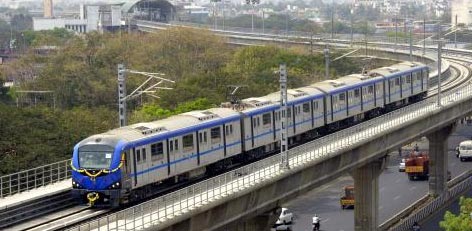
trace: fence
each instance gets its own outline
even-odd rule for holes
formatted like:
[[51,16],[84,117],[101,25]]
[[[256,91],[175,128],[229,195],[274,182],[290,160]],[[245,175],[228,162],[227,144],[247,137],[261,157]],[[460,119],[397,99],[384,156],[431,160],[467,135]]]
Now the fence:
[[8,196],[21,192],[26,191],[70,178],[71,174],[70,159],[68,159],[39,167],[27,170],[4,176],[0,176],[0,198]]

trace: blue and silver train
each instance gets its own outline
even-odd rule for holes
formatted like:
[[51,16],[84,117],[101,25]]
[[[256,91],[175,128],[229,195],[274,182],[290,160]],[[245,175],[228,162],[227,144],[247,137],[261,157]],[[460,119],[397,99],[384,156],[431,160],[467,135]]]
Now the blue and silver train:
[[[134,124],[91,136],[78,143],[74,148],[72,162],[73,171],[72,176],[73,195],[83,202],[96,206],[116,206],[148,197],[158,191],[192,179],[219,172],[234,165],[254,160],[278,151],[280,147],[280,93],[276,92],[262,97],[243,99],[239,105],[224,104],[219,108],[184,113],[158,121]],[[350,75],[333,80],[324,81],[300,88],[288,90],[288,127],[289,145],[295,145],[406,105],[423,99],[427,95],[429,71],[426,65],[415,62],[404,62],[390,66],[375,69],[367,73]]]

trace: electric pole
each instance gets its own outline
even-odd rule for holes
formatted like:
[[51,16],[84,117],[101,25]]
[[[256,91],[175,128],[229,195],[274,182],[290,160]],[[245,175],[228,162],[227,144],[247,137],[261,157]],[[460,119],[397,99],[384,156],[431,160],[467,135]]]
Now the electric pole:
[[[280,77],[279,82],[280,82],[281,102],[280,106],[281,116],[280,120],[281,128],[280,132],[281,136],[281,156],[280,169],[290,169],[289,163],[288,150],[288,128],[287,105],[288,101],[287,92],[287,77],[286,64],[284,63],[280,64],[279,73]],[[292,112],[292,116],[295,114]]]

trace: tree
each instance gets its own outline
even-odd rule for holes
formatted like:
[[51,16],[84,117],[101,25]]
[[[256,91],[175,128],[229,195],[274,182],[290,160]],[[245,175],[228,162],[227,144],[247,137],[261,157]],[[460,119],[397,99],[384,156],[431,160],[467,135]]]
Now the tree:
[[460,214],[456,215],[447,210],[444,216],[444,220],[440,222],[440,227],[446,230],[447,231],[472,231],[472,198],[469,198],[461,197],[459,202],[460,208]]

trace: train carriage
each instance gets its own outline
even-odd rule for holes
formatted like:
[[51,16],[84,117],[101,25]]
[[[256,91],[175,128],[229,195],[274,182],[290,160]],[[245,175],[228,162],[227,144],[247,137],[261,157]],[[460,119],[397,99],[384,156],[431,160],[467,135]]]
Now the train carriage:
[[[114,206],[136,199],[145,198],[162,189],[185,181],[221,171],[236,164],[246,163],[279,150],[280,134],[280,93],[276,92],[262,97],[245,99],[238,104],[225,104],[226,107],[184,113],[154,122],[140,123],[115,129],[86,138],[74,147],[72,163],[72,173],[73,195],[83,201],[93,204],[101,203]],[[429,72],[427,66],[414,62],[404,62],[387,67],[375,69],[365,74],[355,74],[332,80],[324,81],[300,88],[287,90],[287,112],[289,144],[293,145],[316,137],[321,134],[341,128],[422,99],[427,93]]]
[[394,109],[411,102],[415,102],[424,97],[428,88],[428,80],[429,76],[428,67],[420,63],[414,62],[403,62],[392,66],[375,69],[370,72],[370,75],[384,76],[384,87],[385,91],[384,98],[384,103],[387,111]]
[[[202,111],[195,111],[170,117],[166,119],[148,123],[140,123],[112,130],[102,134],[92,136],[79,143],[74,150],[72,167],[77,170],[72,173],[77,196],[83,199],[91,192],[99,194],[102,199],[113,200],[118,196],[140,188],[170,179],[176,182],[203,175],[207,171],[207,167],[218,167],[213,165],[224,159],[242,153],[240,119],[240,113],[224,108],[215,108]],[[134,197],[143,197],[150,189],[146,188]],[[123,161],[124,168],[119,168],[120,161]],[[109,188],[117,183],[120,187]],[[109,178],[118,179],[116,183]],[[112,175],[107,178],[101,176]],[[111,169],[120,169],[115,172]]]

